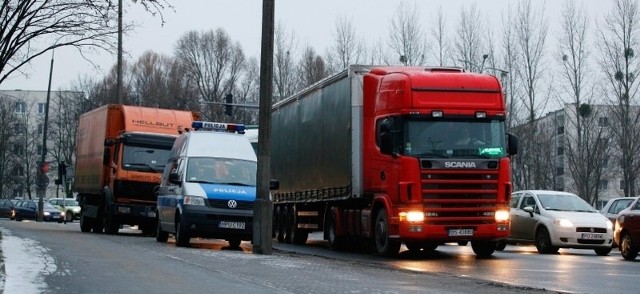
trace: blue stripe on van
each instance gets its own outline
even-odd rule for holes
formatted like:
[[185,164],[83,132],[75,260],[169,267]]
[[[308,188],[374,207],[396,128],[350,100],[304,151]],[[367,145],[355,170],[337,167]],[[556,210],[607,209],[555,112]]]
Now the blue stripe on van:
[[209,184],[201,183],[200,185],[205,192],[208,199],[232,200],[251,201],[255,201],[256,190],[255,186],[222,185],[218,184]]

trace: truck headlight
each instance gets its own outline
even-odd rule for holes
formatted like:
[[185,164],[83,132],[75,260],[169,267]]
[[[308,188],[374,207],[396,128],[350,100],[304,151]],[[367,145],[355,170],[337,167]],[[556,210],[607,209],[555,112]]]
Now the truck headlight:
[[495,218],[496,222],[504,222],[509,220],[510,218],[510,212],[506,210],[497,210],[495,213]]
[[421,211],[410,211],[408,212],[400,212],[399,215],[400,221],[419,222],[423,222],[425,217],[423,212]]
[[203,197],[195,196],[185,196],[184,199],[184,204],[187,205],[205,205],[205,202]]

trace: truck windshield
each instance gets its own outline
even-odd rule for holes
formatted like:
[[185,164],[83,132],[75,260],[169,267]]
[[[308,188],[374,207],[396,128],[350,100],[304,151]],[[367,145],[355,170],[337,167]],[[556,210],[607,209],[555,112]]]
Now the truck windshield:
[[488,119],[484,120],[406,120],[404,126],[404,139],[402,147],[402,154],[410,156],[425,157],[436,157],[447,158],[451,157],[486,158],[498,158],[506,156],[504,121],[496,119]]
[[124,170],[132,170],[148,172],[162,172],[167,162],[170,155],[170,145],[166,149],[155,147],[132,145],[124,145],[122,166]]
[[255,186],[257,179],[257,163],[250,161],[226,158],[200,157],[192,157],[188,159],[187,167],[186,180],[189,182],[194,182],[220,184]]

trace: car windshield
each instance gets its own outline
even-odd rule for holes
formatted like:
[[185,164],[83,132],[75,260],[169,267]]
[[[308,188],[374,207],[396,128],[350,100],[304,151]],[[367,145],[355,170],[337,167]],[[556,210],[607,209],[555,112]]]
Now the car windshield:
[[597,212],[594,208],[581,198],[575,195],[563,194],[539,194],[538,197],[541,205],[544,209],[549,210],[566,211],[589,212]]
[[[50,203],[45,201],[44,203],[43,201],[43,208],[48,209],[58,209]],[[36,206],[38,206],[38,202],[34,202],[36,203]]]
[[79,206],[78,202],[76,200],[70,199],[66,199],[68,200],[65,200],[64,204],[67,206]]

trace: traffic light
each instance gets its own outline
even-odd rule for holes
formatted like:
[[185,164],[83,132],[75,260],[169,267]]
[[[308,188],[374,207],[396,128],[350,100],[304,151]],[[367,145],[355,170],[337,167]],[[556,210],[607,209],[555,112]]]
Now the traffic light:
[[226,115],[231,116],[232,114],[232,94],[227,94],[225,97],[225,101],[224,112]]
[[66,167],[67,167],[64,161],[60,161],[58,165],[58,178],[61,179],[64,177],[66,177]]

